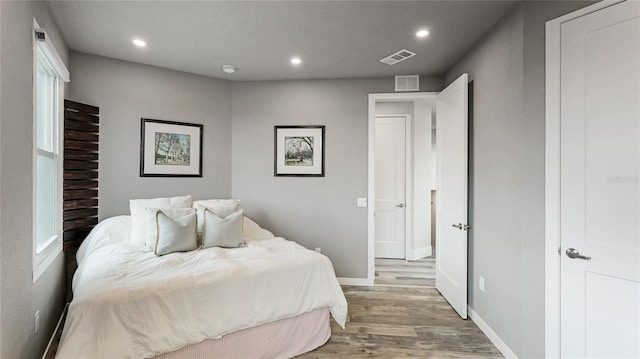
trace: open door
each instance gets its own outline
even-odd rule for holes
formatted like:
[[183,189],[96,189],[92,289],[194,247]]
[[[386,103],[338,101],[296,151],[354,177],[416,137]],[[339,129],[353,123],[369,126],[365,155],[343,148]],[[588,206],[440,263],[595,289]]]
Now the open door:
[[467,222],[468,134],[468,75],[465,73],[456,80],[438,95],[436,105],[437,128],[436,133],[438,175],[437,188],[436,269],[436,287],[439,291],[463,319],[467,319],[467,231],[470,227]]

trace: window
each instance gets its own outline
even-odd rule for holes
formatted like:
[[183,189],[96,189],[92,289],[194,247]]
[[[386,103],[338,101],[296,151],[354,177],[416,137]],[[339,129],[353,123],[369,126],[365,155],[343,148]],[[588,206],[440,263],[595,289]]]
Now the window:
[[69,80],[69,73],[48,38],[45,31],[40,28],[34,19],[34,110],[33,211],[33,281],[35,282],[62,250],[62,176],[61,141],[62,128],[61,119],[64,82]]

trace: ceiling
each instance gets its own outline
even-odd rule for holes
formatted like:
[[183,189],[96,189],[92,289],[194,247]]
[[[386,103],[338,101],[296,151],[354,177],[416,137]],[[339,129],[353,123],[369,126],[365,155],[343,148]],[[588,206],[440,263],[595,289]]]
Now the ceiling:
[[[67,44],[72,50],[234,81],[371,77],[417,74],[424,75],[442,75],[475,44],[513,6],[514,1],[218,1],[67,1],[49,0],[48,5]],[[378,60],[402,49],[413,51],[418,55],[392,66],[384,64]],[[431,35],[419,40],[414,33],[421,28],[429,29]],[[225,74],[221,68],[226,63],[237,67],[236,74]],[[140,49],[131,43],[134,38],[145,39],[147,46]],[[289,61],[292,56],[299,56],[303,63],[294,67]]]

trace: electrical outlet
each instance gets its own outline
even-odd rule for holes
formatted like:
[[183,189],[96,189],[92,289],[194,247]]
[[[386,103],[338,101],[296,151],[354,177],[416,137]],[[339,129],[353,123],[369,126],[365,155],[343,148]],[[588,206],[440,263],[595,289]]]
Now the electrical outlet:
[[40,328],[40,313],[38,309],[35,313],[35,333],[39,333],[38,332]]
[[364,208],[368,207],[367,206],[367,198],[358,198],[357,201],[357,207]]
[[315,247],[315,252],[320,253],[321,253],[321,249],[322,248],[318,247],[316,249]]
[[485,281],[484,277],[480,276],[479,277],[479,288],[483,293],[485,289]]

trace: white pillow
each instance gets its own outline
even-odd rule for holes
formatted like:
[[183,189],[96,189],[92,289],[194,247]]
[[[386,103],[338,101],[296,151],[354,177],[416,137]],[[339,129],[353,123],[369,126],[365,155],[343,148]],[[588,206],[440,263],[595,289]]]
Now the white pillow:
[[243,231],[248,235],[263,229],[257,223],[245,215],[243,223]]
[[188,208],[192,206],[192,199],[191,195],[168,198],[140,199],[134,199],[130,200],[130,208],[132,229],[131,232],[131,241],[135,244],[144,245],[146,241],[145,230],[146,217],[145,210],[147,208]]
[[243,222],[243,229],[245,237],[245,241],[254,240],[273,238],[275,236],[271,232],[263,228],[255,222],[245,215]]
[[180,209],[160,209],[146,208],[147,217],[154,219],[148,234],[148,237],[153,239],[153,250],[156,255],[160,256],[175,252],[182,252],[194,250],[198,247],[196,217],[195,209],[190,208]]
[[145,208],[145,247],[144,251],[153,252],[156,250],[156,243],[158,239],[158,212],[163,212],[165,215],[174,220],[178,220],[186,216],[193,216],[195,221],[197,221],[196,212],[195,208]]
[[245,239],[243,229],[244,212],[241,210],[234,212],[225,217],[220,216],[216,213],[208,208],[204,209],[204,216],[205,220],[203,236],[203,248],[215,247],[234,248],[245,246]]
[[240,208],[240,201],[235,199],[210,199],[208,200],[198,200],[193,202],[193,208],[197,208],[198,224],[198,234],[202,237],[204,222],[204,212],[205,208],[209,208],[221,217],[225,217],[234,212],[238,211]]

